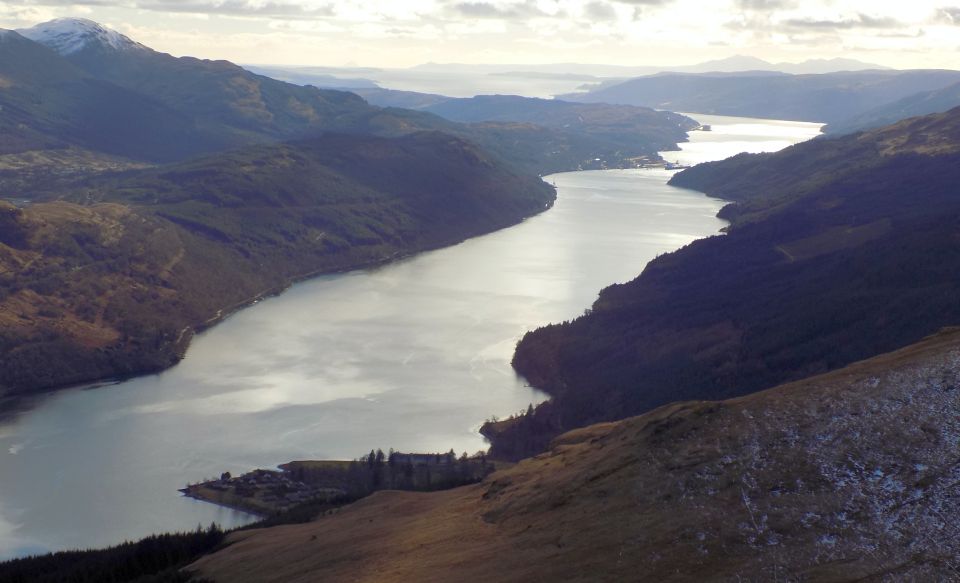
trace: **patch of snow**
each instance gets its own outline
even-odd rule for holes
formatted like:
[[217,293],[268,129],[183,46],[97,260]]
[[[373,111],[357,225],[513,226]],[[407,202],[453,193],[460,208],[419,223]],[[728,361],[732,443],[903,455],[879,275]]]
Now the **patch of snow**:
[[147,50],[144,46],[136,42],[114,30],[105,27],[91,20],[79,18],[60,18],[25,29],[16,30],[22,35],[50,48],[62,55],[70,55],[90,46],[95,45],[119,51],[130,50]]

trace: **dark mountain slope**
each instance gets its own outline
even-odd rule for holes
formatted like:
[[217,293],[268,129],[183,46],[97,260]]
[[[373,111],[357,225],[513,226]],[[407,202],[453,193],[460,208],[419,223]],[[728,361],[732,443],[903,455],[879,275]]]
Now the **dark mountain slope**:
[[[324,132],[349,133],[394,137],[422,130],[444,131],[479,143],[506,163],[521,165],[526,172],[543,173],[573,169],[600,156],[618,162],[625,157],[655,153],[657,149],[674,149],[686,134],[667,114],[645,114],[652,119],[642,127],[632,124],[631,152],[620,152],[624,145],[580,131],[530,124],[521,125],[506,123],[470,127],[424,112],[372,106],[353,93],[291,84],[255,74],[230,62],[202,60],[190,57],[178,58],[153,50],[96,23],[81,19],[60,19],[21,32],[61,52],[62,57],[92,78],[151,97],[195,124],[198,133],[214,143],[201,150],[195,147],[178,158],[187,158],[201,151],[210,152],[246,145],[298,139]],[[182,141],[172,141],[171,148],[180,147]]]
[[215,581],[425,581],[592,581],[723,582],[750,581],[953,581],[958,568],[960,509],[956,495],[958,426],[960,335],[955,329],[901,351],[735,401],[677,403],[632,419],[580,429],[558,438],[549,452],[490,475],[482,484],[436,493],[381,492],[311,523],[237,532],[229,536],[229,546],[196,562],[191,569]]
[[311,274],[367,265],[417,251],[437,247],[513,224],[550,206],[554,191],[537,178],[517,175],[468,142],[441,133],[420,133],[392,139],[363,136],[327,136],[293,144],[257,147],[179,165],[90,180],[72,191],[72,200],[25,207],[0,206],[0,389],[0,398],[34,392],[45,388],[160,370],[179,359],[194,330],[208,326],[230,310]]
[[960,234],[960,110],[846,138],[806,143],[773,155],[741,156],[696,168],[676,176],[673,183],[744,201],[727,214],[736,220],[728,235],[698,241],[675,253],[658,258],[634,281],[604,289],[589,315],[530,333],[520,343],[513,363],[520,373],[556,397],[523,422],[486,427],[500,453],[514,456],[545,442],[534,437],[595,421],[622,418],[676,400],[730,397],[829,370],[918,340],[942,327],[960,322],[960,253],[956,252]]
[[827,126],[823,129],[827,134],[840,135],[876,128],[895,123],[908,118],[944,112],[954,108],[960,106],[960,82],[944,88],[915,94]]
[[960,71],[917,70],[913,71],[871,71],[836,73],[817,75],[787,75],[767,76],[734,75],[724,76],[667,74],[639,78],[586,93],[565,95],[564,99],[581,102],[636,105],[686,112],[833,123],[922,91],[939,89],[960,81]]
[[640,158],[657,159],[659,151],[676,150],[679,142],[687,141],[686,131],[698,126],[697,122],[682,115],[640,107],[572,103],[560,101],[501,95],[456,99],[442,96],[375,89],[357,91],[375,104],[389,106],[400,104],[414,108],[416,112],[390,108],[384,111],[403,117],[413,123],[453,133],[475,141],[508,162],[542,174],[584,168],[613,167],[634,167]]
[[165,160],[206,151],[215,146],[213,138],[199,131],[193,120],[148,97],[93,78],[69,63],[52,51],[11,31],[3,31],[0,35],[0,106],[4,115],[0,119],[0,154],[76,146],[127,157]]
[[370,108],[363,100],[351,93],[303,87],[256,75],[230,62],[202,60],[190,57],[179,58],[152,50],[96,23],[81,19],[60,19],[21,31],[25,35],[60,52],[64,58],[92,77],[153,98],[202,125],[232,145],[301,137],[322,129],[341,129],[350,123],[339,121],[353,114],[369,112]]
[[557,100],[536,99],[513,96],[479,96],[467,99],[453,99],[425,107],[424,110],[457,122],[523,122],[578,133],[598,139],[602,139],[627,149],[650,152],[673,149],[677,143],[686,139],[685,131],[699,126],[696,122],[684,116],[669,112],[660,112],[640,107],[574,103]]
[[[149,162],[167,162],[252,144],[284,141],[329,132],[393,137],[424,130],[440,130],[478,143],[504,163],[530,173],[543,174],[594,164],[597,159],[610,166],[629,165],[629,158],[641,156],[655,157],[657,149],[675,149],[690,121],[667,113],[632,110],[630,115],[604,121],[602,127],[539,125],[528,120],[462,125],[425,112],[371,106],[352,93],[297,86],[257,75],[228,62],[173,57],[152,50],[93,22],[64,18],[22,32],[49,46],[49,50],[10,31],[6,37],[19,40],[17,49],[34,55],[29,59],[9,51],[4,63],[32,63],[16,71],[23,76],[14,90],[3,91],[0,98],[20,95],[19,101],[0,101],[15,115],[7,118],[11,128],[24,127],[27,134],[5,136],[8,153],[70,145]],[[17,193],[22,196],[41,196],[49,181],[43,181],[39,192]],[[9,182],[18,186],[26,183],[14,175]],[[49,71],[49,83],[35,71]],[[70,83],[58,80],[66,74]]]

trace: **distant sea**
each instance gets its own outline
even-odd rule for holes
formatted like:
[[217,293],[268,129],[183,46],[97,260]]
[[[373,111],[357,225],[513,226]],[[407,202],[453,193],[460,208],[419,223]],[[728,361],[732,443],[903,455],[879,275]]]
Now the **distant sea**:
[[585,90],[585,86],[599,84],[610,79],[583,75],[570,75],[533,72],[525,75],[523,71],[513,72],[481,72],[457,69],[441,71],[414,69],[344,69],[317,67],[247,66],[252,71],[281,80],[299,84],[310,84],[318,87],[348,89],[375,86],[388,89],[438,94],[453,97],[470,97],[482,94],[500,94],[530,97],[549,98],[557,95]]

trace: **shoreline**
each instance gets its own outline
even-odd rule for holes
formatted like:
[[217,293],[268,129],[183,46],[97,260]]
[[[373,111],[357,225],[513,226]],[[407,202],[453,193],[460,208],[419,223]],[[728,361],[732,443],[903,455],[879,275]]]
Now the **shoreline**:
[[204,497],[191,491],[189,487],[178,489],[182,496],[198,502],[211,504],[235,511],[241,512],[252,516],[259,520],[269,518],[270,514],[237,504],[233,504],[220,500]]
[[210,329],[235,314],[263,300],[278,296],[296,285],[321,276],[331,276],[379,268],[429,252],[453,247],[471,239],[491,234],[520,224],[553,208],[556,202],[556,189],[540,177],[541,181],[554,189],[554,197],[545,207],[532,214],[522,216],[518,220],[491,230],[480,232],[435,245],[430,245],[416,250],[398,251],[388,256],[330,269],[313,269],[287,278],[280,283],[243,300],[238,301],[219,309],[213,316],[202,322],[182,329],[177,339],[172,343],[175,359],[171,364],[157,370],[144,370],[126,375],[96,378],[80,382],[66,383],[23,393],[5,394],[0,393],[0,423],[8,422],[34,409],[45,400],[59,393],[76,390],[90,390],[119,384],[136,379],[160,374],[178,365],[185,357],[194,336]]
[[[554,189],[554,196],[545,207],[508,224],[448,241],[414,250],[398,251],[388,256],[330,269],[313,269],[287,278],[283,281],[252,296],[221,308],[207,320],[183,328],[172,344],[173,362],[155,370],[143,370],[124,375],[94,378],[82,381],[54,385],[27,392],[7,394],[0,393],[0,423],[7,422],[37,407],[39,403],[59,393],[74,390],[89,390],[118,384],[136,379],[160,374],[174,367],[184,359],[194,337],[217,325],[236,313],[263,300],[278,296],[297,284],[322,276],[344,274],[356,271],[374,269],[427,252],[453,247],[471,239],[484,236],[518,225],[553,208],[557,199],[555,186],[543,179],[554,174],[583,171],[592,169],[574,168],[552,172],[540,176],[541,182]],[[682,151],[680,144],[689,142],[689,134],[695,129],[688,129],[684,140],[677,143],[673,149],[663,150],[647,156],[649,165],[636,165],[635,158],[623,159],[607,167],[605,161],[599,170],[658,169],[667,164],[660,152]]]

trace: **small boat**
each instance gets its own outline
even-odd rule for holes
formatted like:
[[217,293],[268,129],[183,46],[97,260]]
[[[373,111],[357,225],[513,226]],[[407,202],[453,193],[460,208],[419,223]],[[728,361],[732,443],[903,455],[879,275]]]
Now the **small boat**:
[[678,162],[666,162],[664,166],[665,170],[680,170],[690,168],[690,166],[682,164]]

